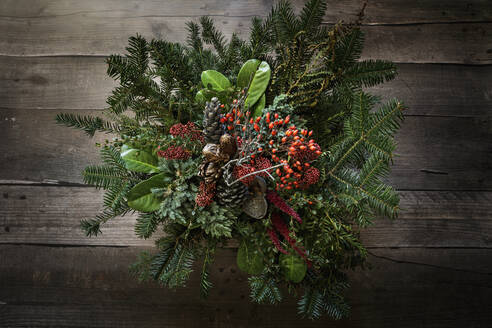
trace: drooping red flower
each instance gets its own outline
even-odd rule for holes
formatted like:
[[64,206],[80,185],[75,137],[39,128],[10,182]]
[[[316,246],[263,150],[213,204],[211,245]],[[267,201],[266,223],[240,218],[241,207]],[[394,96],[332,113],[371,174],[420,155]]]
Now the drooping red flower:
[[188,159],[191,155],[190,151],[187,150],[181,146],[174,146],[170,145],[167,149],[158,151],[157,154],[159,157],[163,157],[168,160],[173,160],[177,159],[180,160],[184,160]]
[[290,245],[305,261],[309,267],[311,266],[311,262],[308,260],[307,255],[305,251],[302,247],[297,246],[297,244],[296,240],[292,237],[291,238],[290,232],[285,222],[280,216],[278,212],[273,212],[271,216],[271,221],[276,230],[279,232]]
[[279,238],[277,234],[274,229],[269,229],[267,232],[270,238],[270,239],[274,245],[280,252],[284,254],[288,254],[288,252],[281,246]]
[[272,190],[268,190],[266,194],[266,199],[281,211],[293,217],[300,223],[302,223],[302,220],[298,213],[293,210],[286,202],[283,198],[274,191]]
[[199,187],[199,191],[195,199],[196,204],[201,207],[205,207],[209,205],[213,202],[213,198],[215,194],[215,184],[207,184],[203,181],[202,180]]

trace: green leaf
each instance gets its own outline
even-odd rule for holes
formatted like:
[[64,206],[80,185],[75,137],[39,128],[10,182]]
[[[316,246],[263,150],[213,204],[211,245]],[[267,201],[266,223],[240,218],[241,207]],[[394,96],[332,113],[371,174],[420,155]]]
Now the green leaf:
[[126,167],[129,171],[147,173],[156,173],[160,171],[157,166],[158,162],[157,158],[151,154],[145,151],[131,148],[127,145],[123,145],[121,149],[121,157],[124,161]]
[[259,66],[255,74],[248,90],[248,95],[245,102],[245,108],[251,107],[257,102],[264,93],[267,87],[270,80],[271,74],[270,67],[267,62],[263,61]]
[[247,88],[252,80],[252,79],[260,64],[260,61],[257,59],[251,59],[247,61],[246,61],[241,68],[238,74],[237,83],[237,87],[241,89]]
[[211,98],[217,95],[217,92],[205,88],[198,91],[195,97],[195,101],[198,103],[204,103],[211,100]]
[[195,102],[200,103],[204,103],[206,102],[206,98],[203,90],[205,90],[203,89],[201,90],[199,90],[195,96]]
[[257,117],[262,115],[262,111],[265,107],[266,99],[266,97],[264,93],[254,106],[253,115],[253,117]]
[[299,257],[295,255],[291,255],[281,254],[280,259],[280,265],[283,273],[286,279],[295,283],[298,283],[302,281],[305,275],[307,270],[307,266],[304,260]]
[[264,265],[263,260],[263,256],[256,245],[249,243],[243,240],[238,251],[237,256],[237,264],[240,270],[252,275],[256,275],[260,274],[263,270]]
[[170,181],[169,176],[165,173],[162,173],[155,175],[150,178],[139,183],[132,188],[128,194],[128,206],[136,210],[143,212],[151,212],[157,210],[160,206],[161,200],[152,193],[152,188],[162,188],[166,186]]
[[230,87],[231,85],[230,81],[222,74],[220,72],[213,70],[207,70],[202,72],[201,76],[201,80],[205,88],[211,89],[217,91],[222,91]]

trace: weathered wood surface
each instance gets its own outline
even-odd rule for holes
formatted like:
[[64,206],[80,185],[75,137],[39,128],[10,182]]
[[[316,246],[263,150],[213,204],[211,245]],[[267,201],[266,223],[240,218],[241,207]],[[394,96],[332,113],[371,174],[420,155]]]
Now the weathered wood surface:
[[[161,37],[176,41],[185,41],[184,22],[202,15],[211,15],[228,37],[235,31],[246,38],[252,15],[265,16],[273,1],[179,0],[116,0],[58,1],[2,0],[0,4],[0,224],[0,327],[231,327],[458,327],[487,327],[492,319],[492,253],[492,176],[491,120],[492,96],[492,6],[489,0],[443,1],[370,0],[366,8],[364,26],[367,38],[364,58],[382,58],[399,62],[400,76],[395,80],[371,90],[384,98],[395,97],[404,101],[408,108],[404,125],[398,137],[399,145],[390,180],[401,192],[403,210],[398,221],[380,220],[362,233],[363,242],[370,248],[373,270],[351,273],[352,287],[348,294],[353,310],[351,319],[333,323],[327,318],[318,322],[303,321],[296,316],[296,304],[291,300],[278,307],[249,304],[246,277],[236,269],[234,250],[220,251],[212,277],[215,285],[209,301],[198,299],[197,276],[193,276],[188,288],[173,292],[150,284],[138,285],[126,270],[141,249],[152,246],[152,240],[139,240],[133,233],[134,216],[119,218],[109,223],[99,238],[85,238],[79,228],[80,219],[92,217],[101,207],[101,192],[80,185],[80,170],[87,164],[98,161],[94,143],[106,139],[105,134],[89,140],[83,133],[54,125],[53,116],[60,111],[87,114],[100,112],[114,83],[106,75],[105,57],[112,52],[124,52],[128,36],[138,33],[148,37]],[[329,1],[325,23],[331,24],[341,19],[353,21],[362,5],[362,0]],[[298,10],[305,1],[294,0],[294,5]]]
[[[96,238],[86,238],[80,228],[80,220],[94,217],[102,207],[102,193],[92,188],[82,187],[38,186],[5,186],[0,186],[0,243],[21,243],[67,245],[136,246],[149,246],[153,244],[153,240],[143,240],[136,237],[133,228],[136,217],[131,215],[115,219],[104,226],[102,235]],[[401,212],[398,220],[378,219],[373,226],[363,231],[363,239],[367,247],[475,247],[492,248],[492,192],[410,191],[401,191]]]
[[[135,16],[144,17],[148,16],[163,17],[195,17],[205,15],[217,17],[241,17],[266,16],[276,1],[270,0],[259,1],[253,0],[202,0],[199,5],[193,0],[168,0],[164,3],[160,0],[148,0],[144,1],[136,0],[127,1],[111,0],[87,0],[83,1],[69,0],[61,2],[50,0],[39,0],[35,2],[28,0],[3,0],[0,4],[0,10],[3,18],[17,19],[28,18],[45,18],[61,16],[92,15],[122,17]],[[417,4],[404,0],[371,0],[365,10],[365,24],[405,24],[447,22],[475,22],[492,21],[492,11],[487,0],[473,0],[467,1],[451,0],[444,3],[439,0],[432,0],[422,1]],[[350,21],[356,19],[362,7],[362,0],[327,0],[328,10],[324,19],[328,24],[341,20]],[[301,0],[291,0],[292,4],[297,11],[301,9],[305,1]]]
[[[491,116],[469,117],[442,116],[437,117],[416,115],[407,117],[397,138],[398,143],[397,156],[394,160],[390,181],[398,189],[424,190],[433,189],[456,190],[492,190],[492,146],[490,142],[492,139]],[[4,142],[0,144],[0,151],[4,159],[0,164],[0,180],[19,181],[48,182],[54,180],[71,183],[82,183],[81,171],[86,165],[99,163],[98,149],[94,146],[96,142],[102,142],[111,136],[104,134],[100,134],[92,140],[82,132],[54,125],[54,117],[59,110],[37,110],[3,109],[0,113],[0,137]],[[82,114],[98,113],[96,111],[75,111]]]
[[[217,16],[217,25],[229,37],[234,32],[243,37],[248,35],[250,25],[249,16],[266,16],[273,1],[260,2],[246,1],[208,1],[197,6],[194,1],[168,1],[164,4],[158,1],[122,3],[114,0],[101,2],[90,1],[73,4],[42,1],[33,6],[5,1],[0,8],[0,47],[2,55],[36,56],[43,55],[106,55],[116,52],[122,52],[129,36],[139,33],[147,37],[165,38],[172,41],[186,40],[186,22],[198,16],[205,15]],[[484,1],[455,4],[448,8],[434,0],[423,6],[416,12],[409,9],[411,3],[383,1],[368,4],[368,26],[363,27],[367,34],[367,43],[363,57],[383,58],[399,62],[414,62],[423,63],[434,62],[483,64],[492,62],[492,54],[489,50],[492,39],[490,24],[492,13]],[[352,21],[361,8],[361,1],[350,1],[340,4],[335,1],[330,1],[331,14],[325,20],[331,24],[340,18]],[[380,24],[401,24],[401,22],[418,23],[422,25],[407,24],[398,26],[385,26]],[[442,24],[426,24],[429,20],[443,22]],[[301,7],[303,2],[296,0],[296,7]],[[426,17],[423,21],[414,17]],[[395,18],[394,11],[400,12]],[[462,21],[475,23],[461,24]]]
[[[129,36],[138,33],[148,38],[164,38],[171,41],[185,40],[187,36],[186,23],[191,17],[151,17],[140,18],[131,17],[126,19],[119,17],[92,17],[84,14],[80,16],[65,16],[36,19],[0,19],[0,30],[4,31],[0,37],[0,55],[17,56],[61,56],[80,55],[103,56],[113,53],[123,53]],[[376,58],[408,63],[447,63],[470,64],[492,64],[492,53],[490,46],[492,42],[492,23],[471,23],[469,24],[439,24],[388,26],[366,26],[362,28],[366,35],[366,45],[362,58]],[[242,17],[231,17],[216,21],[217,28],[226,31],[225,36],[229,37],[234,32],[244,39],[249,35],[250,22]],[[18,37],[24,35],[23,39]]]
[[[106,74],[105,57],[45,57],[25,58],[0,56],[0,108],[27,109],[46,109],[73,110],[102,109],[106,107],[106,99],[115,85]],[[408,108],[406,115],[471,116],[488,116],[492,105],[492,66],[481,67],[454,65],[432,65],[398,64],[399,74],[396,79],[373,89],[378,94],[386,98],[395,97],[403,100]]]
[[352,318],[334,323],[327,319],[314,322],[303,320],[296,316],[296,305],[292,296],[280,307],[249,304],[246,277],[234,265],[234,252],[230,250],[221,251],[211,272],[211,280],[217,285],[206,302],[199,299],[197,274],[193,274],[188,288],[174,292],[148,284],[139,285],[128,274],[127,268],[134,260],[141,248],[119,248],[0,246],[0,263],[4,263],[0,276],[0,321],[6,327],[133,327],[137,326],[154,327],[326,327],[394,327],[397,321],[399,327],[483,327],[483,323],[492,320],[490,308],[492,266],[490,249],[379,249],[371,251],[372,270],[351,274],[353,287],[349,296],[352,306]]

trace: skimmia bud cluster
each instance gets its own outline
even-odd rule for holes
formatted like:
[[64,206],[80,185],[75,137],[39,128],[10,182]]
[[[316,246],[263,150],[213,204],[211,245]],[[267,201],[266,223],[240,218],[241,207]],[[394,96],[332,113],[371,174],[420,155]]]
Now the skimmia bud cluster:
[[201,207],[205,207],[209,205],[213,202],[213,198],[215,194],[216,185],[214,184],[206,184],[203,180],[200,184],[198,193],[195,200],[196,204]]
[[191,155],[191,152],[187,150],[181,146],[174,146],[172,145],[167,148],[161,151],[159,146],[158,148],[157,155],[164,158],[168,160],[173,160],[177,159],[180,160],[184,160],[188,159]]
[[189,122],[185,124],[179,123],[175,124],[170,128],[169,133],[171,135],[175,137],[188,138],[192,141],[199,141],[203,143],[204,143],[204,138],[202,133],[200,129],[192,122]]

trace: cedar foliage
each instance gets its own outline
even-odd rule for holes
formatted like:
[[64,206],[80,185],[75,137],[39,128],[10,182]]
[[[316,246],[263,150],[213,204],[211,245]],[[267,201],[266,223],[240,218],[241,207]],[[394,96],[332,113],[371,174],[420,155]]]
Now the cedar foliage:
[[[196,259],[203,258],[200,268],[200,291],[203,298],[207,296],[212,285],[209,279],[209,270],[217,245],[228,238],[253,240],[264,256],[265,272],[249,277],[252,300],[261,303],[279,303],[283,297],[278,285],[286,284],[290,293],[302,290],[298,305],[299,313],[312,320],[326,313],[336,320],[346,316],[349,309],[342,295],[348,287],[346,271],[363,266],[367,252],[359,240],[359,229],[370,224],[375,215],[383,215],[393,218],[397,216],[399,200],[397,193],[382,181],[388,172],[395,148],[394,135],[402,120],[403,105],[395,100],[378,106],[379,99],[363,90],[396,77],[396,66],[391,62],[379,60],[360,60],[364,39],[363,33],[357,24],[326,25],[321,22],[327,7],[323,0],[309,0],[297,16],[289,2],[281,1],[275,5],[265,19],[253,18],[249,39],[241,40],[235,33],[228,41],[208,16],[187,24],[188,34],[186,44],[157,40],[148,41],[138,35],[129,39],[126,55],[111,55],[107,60],[107,74],[120,83],[108,97],[105,118],[60,113],[56,118],[59,124],[80,129],[92,136],[97,132],[117,134],[116,138],[101,149],[102,165],[88,166],[83,173],[85,183],[106,190],[103,211],[95,218],[82,221],[81,226],[89,237],[99,234],[104,223],[113,218],[133,211],[128,205],[129,192],[138,183],[149,178],[150,174],[129,171],[120,157],[121,148],[124,144],[155,155],[155,148],[169,143],[165,131],[175,123],[193,121],[200,124],[204,108],[195,101],[195,95],[201,88],[200,73],[210,69],[219,70],[233,82],[242,64],[252,58],[266,61],[272,69],[272,80],[266,93],[270,111],[287,109],[303,119],[325,152],[320,160],[322,177],[315,190],[293,194],[291,204],[304,220],[303,225],[291,227],[309,253],[312,266],[299,284],[282,281],[278,261],[278,253],[268,240],[265,224],[261,222],[245,224],[235,211],[214,204],[206,208],[196,208],[194,201],[200,180],[196,176],[200,148],[194,145],[192,159],[185,161],[167,161],[161,158],[156,167],[170,182],[164,187],[152,188],[152,196],[163,200],[157,211],[140,214],[135,225],[135,233],[142,238],[149,238],[161,228],[167,235],[157,241],[156,254],[143,253],[131,270],[142,280],[152,279],[171,288],[185,285]],[[284,100],[274,102],[274,97],[282,94]]]

